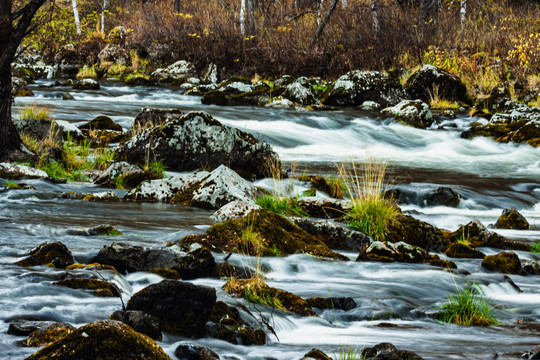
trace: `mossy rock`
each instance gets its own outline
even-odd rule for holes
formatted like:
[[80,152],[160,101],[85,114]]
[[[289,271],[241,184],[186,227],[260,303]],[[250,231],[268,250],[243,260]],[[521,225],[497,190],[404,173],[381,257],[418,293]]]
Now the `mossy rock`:
[[508,239],[497,233],[489,231],[483,224],[476,220],[474,220],[467,224],[462,226],[452,233],[445,233],[444,235],[449,244],[464,238],[475,248],[480,247],[492,247],[505,250],[514,250],[529,251],[533,248],[530,244],[523,242]]
[[115,268],[113,266],[101,264],[99,263],[92,263],[90,264],[73,264],[66,267],[66,270],[86,270],[95,271],[108,270],[112,271],[117,272]]
[[261,328],[254,329],[250,324],[243,320],[237,308],[232,307],[221,301],[217,301],[215,305],[210,318],[210,322],[206,324],[207,336],[227,341],[231,343],[242,345],[264,345],[267,339],[266,334]]
[[510,208],[504,210],[501,216],[500,216],[495,224],[495,228],[502,229],[508,229],[527,230],[531,227],[528,222],[523,215],[518,212],[515,208]]
[[15,262],[15,265],[26,267],[41,265],[46,265],[58,268],[65,268],[74,263],[74,261],[71,253],[65,245],[60,242],[56,242],[50,243],[46,242],[41,244],[30,252],[28,257],[22,260]]
[[524,273],[518,256],[513,252],[503,252],[498,254],[485,256],[483,260],[481,265],[485,268],[490,271],[495,271],[507,274],[512,274],[521,275]]
[[182,280],[182,277],[180,273],[176,270],[169,268],[156,268],[148,271],[148,272],[153,273],[162,277],[165,279]]
[[[307,301],[292,293],[279,289],[274,288],[267,285],[259,279],[253,279],[241,280],[231,279],[224,286],[225,291],[235,296],[243,298],[247,300],[251,299],[251,301],[258,299],[260,304],[277,307],[282,310],[286,310],[301,316],[317,316],[313,309],[308,305]],[[256,294],[250,296],[249,294]]]
[[411,351],[405,350],[399,350],[393,345],[389,343],[381,343],[371,348],[364,348],[360,355],[360,359],[373,360],[423,360],[423,358],[419,356],[415,353]]
[[125,81],[125,84],[129,86],[148,86],[152,84],[152,82],[147,76],[143,75],[137,75],[132,75],[127,77]]
[[[341,260],[347,259],[342,255],[331,251],[324,243],[305,232],[285,218],[275,213],[264,210],[255,210],[245,217],[227,221],[214,225],[205,234],[188,236],[179,241],[182,246],[194,243],[199,243],[211,249],[226,252],[234,252],[252,255],[273,256],[277,254],[284,255],[303,253],[319,257]],[[243,239],[248,231],[256,236],[255,241]]]
[[83,201],[98,202],[119,202],[121,201],[119,197],[116,194],[112,193],[108,193],[102,196],[93,194],[85,194],[83,198],[82,199]]
[[169,356],[150,338],[135,331],[129,326],[118,321],[107,320],[96,322],[83,326],[25,359],[28,360],[70,360],[74,359],[81,360],[145,360],[149,359],[156,360],[171,360]]
[[427,223],[408,215],[400,215],[395,221],[388,226],[387,235],[387,241],[396,243],[402,241],[408,244],[419,247],[428,251],[437,252],[443,252],[448,246],[449,242],[445,237],[443,231]]
[[65,279],[52,283],[56,285],[68,287],[74,289],[82,289],[91,290],[96,296],[101,297],[121,297],[118,287],[109,282],[102,280],[96,279],[74,278],[69,279]]
[[60,339],[73,332],[76,328],[70,324],[64,323],[54,323],[42,329],[38,329],[29,334],[23,345],[27,347],[41,347],[47,345],[56,341]]
[[309,360],[313,359],[318,360],[333,360],[321,351],[317,349],[313,349],[304,355],[304,356],[301,360]]
[[457,242],[449,245],[445,251],[446,255],[452,258],[463,258],[476,259],[480,259],[484,258],[485,254],[467,244],[461,242]]
[[344,188],[341,182],[337,181],[331,182],[327,179],[325,177],[319,176],[306,175],[302,175],[299,179],[300,181],[309,182],[312,188],[319,190],[324,192],[333,198],[337,198],[339,199],[343,198],[344,194]]
[[247,78],[248,77],[236,76],[232,76],[221,82],[219,86],[222,87],[224,87],[230,84],[237,82],[245,84],[251,84],[251,79]]

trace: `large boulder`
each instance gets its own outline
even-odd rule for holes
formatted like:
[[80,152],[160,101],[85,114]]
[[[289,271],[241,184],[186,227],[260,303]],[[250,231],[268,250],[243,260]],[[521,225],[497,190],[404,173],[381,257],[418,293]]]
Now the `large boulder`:
[[389,225],[387,233],[387,241],[396,243],[402,241],[411,245],[419,247],[432,252],[442,252],[446,249],[449,242],[445,237],[443,232],[439,229],[427,223],[408,215],[400,215],[394,222]]
[[253,324],[243,320],[238,309],[229,305],[219,300],[215,305],[211,315],[210,321],[206,325],[206,336],[223,340],[236,344],[243,345],[264,345],[266,342],[266,334],[262,329],[257,327]]
[[260,206],[251,201],[235,200],[223,206],[213,213],[211,217],[218,222],[222,222],[228,220],[237,219],[248,215],[254,210],[258,210],[262,208]]
[[17,265],[27,267],[42,265],[52,266],[58,268],[65,268],[74,263],[73,256],[67,247],[60,242],[46,242],[41,244],[37,247],[30,251],[27,257],[14,263]]
[[364,71],[354,70],[342,76],[331,85],[323,95],[321,99],[324,105],[337,106],[360,106],[366,101],[373,101],[383,106],[389,106],[397,104],[401,101],[409,98],[408,94],[404,90],[397,80],[383,73],[372,71]]
[[485,256],[483,260],[481,265],[485,268],[490,271],[495,271],[507,274],[511,274],[522,275],[524,272],[521,265],[519,258],[516,253],[512,252],[502,252],[498,254]]
[[143,107],[137,114],[134,120],[132,128],[137,129],[145,129],[161,125],[169,121],[178,119],[186,114],[184,111],[176,109],[160,109],[147,107]]
[[495,232],[489,231],[483,224],[476,220],[474,220],[465,225],[462,226],[452,233],[447,236],[449,243],[459,241],[460,239],[464,239],[468,241],[472,247],[492,247],[507,250],[514,250],[531,251],[531,245],[527,243],[509,239]]
[[229,220],[211,227],[203,234],[186,236],[179,242],[183,247],[195,243],[199,243],[216,251],[243,253],[251,255],[276,256],[283,256],[298,253],[305,253],[320,257],[346,260],[347,258],[330,250],[323,242],[305,232],[285,218],[275,213],[264,210],[255,210],[245,217],[233,220]]
[[431,126],[433,122],[433,117],[429,106],[421,100],[404,100],[396,105],[382,110],[381,113],[394,115],[397,121],[416,128],[425,129]]
[[214,169],[220,165],[225,164],[246,178],[259,177],[265,177],[272,166],[280,166],[280,160],[269,144],[256,138],[252,135],[237,129],[223,125],[208,114],[203,112],[191,112],[176,120],[170,121],[162,126],[147,129],[124,144],[118,151],[118,157],[132,163],[143,164],[148,162],[163,160],[170,170],[187,171],[199,169],[204,167]]
[[152,73],[150,77],[151,81],[156,81],[160,83],[171,83],[177,85],[179,85],[188,79],[193,77],[197,77],[198,73],[192,63],[184,60],[180,60],[165,68],[160,68],[156,70]]
[[52,343],[34,354],[26,358],[26,360],[65,360],[69,359],[88,360],[93,360],[97,359],[106,360],[145,360],[149,359],[158,360],[171,360],[169,356],[150,338],[135,331],[130,327],[122,322],[109,320],[91,323],[81,327],[67,335],[62,339]]
[[37,169],[24,165],[17,165],[9,163],[0,163],[0,178],[9,179],[21,179],[44,178],[48,178],[48,175],[45,171]]
[[190,251],[185,251],[177,246],[158,248],[146,248],[123,243],[112,243],[114,244],[104,246],[93,260],[95,262],[112,266],[118,271],[122,273],[140,271],[152,271],[158,269],[170,269],[177,273],[180,278],[189,279],[211,276],[214,272],[215,261],[210,251],[205,248],[196,248]]
[[428,103],[436,90],[438,96],[443,99],[454,101],[468,102],[467,95],[467,89],[464,83],[456,76],[444,70],[431,65],[425,65],[411,75],[405,84],[405,88],[412,99],[420,99]]
[[525,217],[521,214],[514,208],[505,209],[495,224],[495,228],[504,229],[528,230],[530,226],[528,222]]
[[228,79],[223,81],[217,89],[211,90],[204,93],[202,99],[202,104],[208,104],[234,106],[265,106],[270,100],[272,96],[280,95],[283,89],[276,91],[267,84],[262,81],[252,85],[249,81],[241,79]]
[[298,82],[294,82],[285,86],[285,90],[281,96],[291,101],[304,105],[311,105],[315,104],[320,103],[316,95],[311,86],[306,86]]
[[128,325],[136,331],[145,335],[155,340],[161,341],[162,335],[159,323],[156,318],[141,311],[125,311],[119,310],[110,315],[110,320],[115,320],[120,321]]
[[162,330],[175,334],[192,338],[205,335],[205,324],[209,320],[216,301],[216,293],[215,289],[205,286],[199,286],[186,282],[174,280],[164,280],[159,283],[151,285],[134,294],[128,302],[127,306],[127,310],[140,310],[155,317],[160,323]]

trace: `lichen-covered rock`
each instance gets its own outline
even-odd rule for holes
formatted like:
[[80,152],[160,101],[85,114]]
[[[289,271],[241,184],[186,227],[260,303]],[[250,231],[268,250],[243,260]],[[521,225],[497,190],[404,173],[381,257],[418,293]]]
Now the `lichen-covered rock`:
[[445,252],[448,257],[453,258],[467,258],[484,259],[485,254],[478,250],[465,243],[461,242],[456,242],[449,245]]
[[282,91],[276,92],[267,84],[263,82],[259,82],[253,85],[247,82],[237,81],[233,81],[233,79],[228,79],[220,84],[219,89],[211,90],[203,94],[202,101],[203,104],[208,104],[234,106],[265,106],[270,100],[270,92],[274,96],[280,95]]
[[110,265],[122,273],[140,271],[149,271],[157,269],[170,269],[174,271],[183,279],[192,279],[200,277],[208,277],[214,274],[215,261],[212,255],[208,249],[199,247],[186,251],[177,246],[166,247],[162,248],[144,248],[140,246],[135,246],[124,243],[112,243],[114,244],[104,246],[92,261],[102,264]]
[[218,360],[221,358],[214,351],[207,347],[187,342],[183,342],[178,345],[174,352],[176,357],[181,360]]
[[530,228],[529,224],[525,217],[521,214],[514,208],[509,208],[504,210],[501,216],[500,216],[495,224],[495,228],[504,229],[509,229],[526,230]]
[[320,102],[317,97],[311,86],[305,86],[297,82],[292,83],[285,86],[285,91],[280,95],[285,98],[296,103],[304,105],[311,105],[316,104]]
[[443,99],[454,101],[469,102],[467,98],[467,89],[464,83],[456,76],[444,70],[431,65],[425,65],[411,75],[405,84],[405,88],[412,99],[418,99],[429,102],[435,91],[437,91],[438,96]]
[[240,345],[264,345],[266,342],[266,333],[261,329],[248,322],[243,320],[237,308],[228,305],[221,301],[217,301],[211,315],[210,321],[206,325],[206,336],[219,339]]
[[474,247],[492,247],[507,250],[514,250],[531,251],[531,245],[527,243],[508,239],[497,233],[489,231],[483,224],[476,220],[474,220],[467,224],[462,226],[454,232],[448,235],[447,238],[449,242],[454,242],[464,238]]
[[245,178],[264,177],[268,174],[268,169],[274,164],[281,165],[278,157],[269,144],[256,138],[252,135],[231,127],[223,125],[208,114],[203,112],[191,112],[180,118],[169,122],[161,126],[145,130],[120,147],[118,157],[132,163],[143,164],[149,161],[156,161],[163,160],[170,170],[183,171],[195,170],[204,167],[215,169],[220,165],[225,164]]
[[313,308],[326,309],[336,309],[348,311],[354,309],[357,305],[353,298],[349,297],[331,297],[327,298],[321,297],[314,297],[306,300],[309,306]]
[[53,135],[59,139],[66,139],[68,132],[72,140],[80,140],[84,138],[84,136],[80,129],[66,121],[28,118],[23,119],[17,118],[13,118],[13,121],[19,133],[27,134],[40,140],[48,138]]
[[97,177],[94,181],[95,184],[107,187],[122,188],[131,189],[136,187],[143,182],[151,180],[158,179],[159,175],[155,172],[151,171],[146,171],[137,165],[130,164],[126,162],[116,162],[112,164]]
[[186,282],[175,280],[164,280],[159,283],[151,285],[134,294],[128,302],[127,306],[127,310],[140,310],[158,319],[161,327],[164,331],[192,338],[203,336],[205,333],[205,324],[209,320],[216,301],[216,293],[215,289],[205,286],[199,286]]
[[181,190],[184,192],[189,186],[187,185],[201,182],[204,178],[208,177],[210,173],[206,171],[200,171],[194,173],[178,175],[163,179],[150,180],[142,182],[139,186],[128,193],[124,198],[124,200],[146,202],[170,202],[173,197]]
[[107,191],[109,192],[101,192],[89,194],[83,194],[82,200],[84,201],[97,202],[119,202],[120,198],[113,192],[111,191]]
[[241,280],[231,279],[223,287],[225,291],[235,296],[245,298],[249,301],[256,302],[266,305],[276,307],[282,310],[286,310],[301,316],[317,316],[313,309],[308,305],[306,301],[297,295],[283,290],[270,287],[261,280],[251,278],[253,279]]
[[285,218],[275,213],[264,210],[254,210],[246,217],[233,220],[228,220],[210,227],[206,233],[198,235],[189,235],[179,241],[182,246],[198,243],[215,251],[243,253],[251,255],[276,256],[283,256],[296,253],[304,253],[326,258],[348,260],[344,256],[330,250],[324,243],[305,232]]
[[93,294],[99,297],[121,297],[118,287],[111,283],[110,282],[98,279],[80,278],[68,278],[52,283],[55,285],[68,287],[74,289],[80,289],[91,290]]
[[23,165],[17,165],[9,163],[0,163],[0,178],[9,179],[22,179],[43,178],[47,178],[48,174],[45,171],[33,168]]
[[73,332],[76,328],[70,324],[64,323],[59,323],[55,322],[45,326],[37,329],[30,333],[25,341],[24,340],[23,346],[30,347],[39,347],[47,345],[60,339]]
[[394,222],[389,225],[387,233],[387,241],[396,243],[402,241],[411,245],[416,246],[431,252],[444,252],[450,242],[444,237],[444,233],[439,229],[427,223],[407,215],[400,215]]
[[423,360],[423,358],[419,356],[415,353],[411,351],[405,350],[399,350],[393,345],[389,343],[381,343],[371,348],[364,348],[360,355],[362,359],[371,360]]
[[98,57],[99,62],[103,65],[109,63],[114,63],[114,64],[127,66],[131,65],[131,58],[129,49],[117,43],[109,43],[99,52]]
[[179,60],[166,68],[160,68],[156,70],[152,73],[150,77],[151,81],[156,81],[160,83],[169,83],[179,85],[187,79],[199,76],[193,64],[187,61],[183,60]]
[[369,71],[362,71],[354,70],[342,76],[331,85],[323,95],[321,99],[323,104],[333,106],[358,106],[367,101],[373,101],[384,106],[394,105],[410,97],[396,79],[392,78],[385,74],[379,72]]
[[177,109],[160,109],[148,107],[143,107],[137,114],[134,120],[133,127],[135,129],[145,129],[161,125],[169,121],[178,119],[186,114],[184,111]]
[[431,126],[433,122],[433,117],[429,106],[421,100],[405,100],[394,106],[387,108],[380,112],[384,114],[389,114],[394,115],[396,120],[405,124],[416,128],[425,129]]
[[100,86],[98,82],[92,79],[82,79],[84,80],[80,80],[73,83],[72,88],[78,90],[99,90]]
[[303,230],[325,243],[330,249],[341,250],[348,250],[359,251],[370,243],[371,239],[366,235],[346,225],[332,221],[324,220],[315,221],[303,218],[293,218],[290,220]]
[[15,262],[16,265],[27,267],[43,265],[53,266],[57,268],[65,268],[74,263],[73,256],[67,247],[60,242],[46,242],[31,250],[26,258]]
[[502,252],[498,254],[485,256],[482,262],[483,267],[490,271],[495,271],[507,274],[511,274],[522,275],[524,272],[522,268],[521,263],[518,256],[513,252]]
[[110,320],[120,321],[128,325],[136,331],[158,341],[162,340],[162,335],[159,323],[156,318],[141,311],[123,311],[119,310],[110,315]]
[[69,359],[88,360],[93,360],[97,359],[106,360],[145,360],[149,359],[158,360],[171,360],[161,348],[150,338],[135,331],[130,327],[122,322],[109,320],[91,323],[81,327],[67,335],[62,339],[51,344],[25,359],[28,360],[65,360]]
[[235,200],[223,206],[211,215],[212,218],[218,222],[222,222],[228,220],[236,219],[247,216],[254,210],[258,210],[262,208],[253,202],[251,201]]
[[23,79],[15,77],[13,77],[12,80],[12,95],[15,97],[33,96],[34,94],[30,88],[28,87],[28,83]]
[[299,198],[297,202],[298,206],[310,217],[323,218],[329,219],[342,217],[344,213],[345,213],[352,208],[352,203],[350,200],[346,200],[327,198],[309,196]]
[[442,260],[436,255],[431,255],[423,249],[403,242],[394,243],[374,241],[363,249],[362,249],[356,260],[357,261],[397,262],[414,263],[426,263],[434,266],[448,268],[456,268],[457,266],[451,261],[446,261]]

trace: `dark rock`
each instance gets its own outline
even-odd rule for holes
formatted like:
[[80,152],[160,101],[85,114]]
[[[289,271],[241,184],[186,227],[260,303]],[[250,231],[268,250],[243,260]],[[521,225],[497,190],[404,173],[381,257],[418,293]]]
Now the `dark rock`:
[[329,195],[330,197],[339,199],[343,198],[344,194],[344,185],[340,180],[331,178],[326,178],[321,176],[305,175],[299,176],[299,180],[305,182],[309,182],[310,186],[315,189],[322,191]]
[[115,311],[110,317],[110,320],[115,320],[120,321],[128,325],[136,331],[143,334],[148,336],[153,339],[158,341],[162,340],[162,336],[160,326],[158,321],[156,318],[141,311],[119,311]]
[[65,268],[74,263],[74,261],[71,253],[65,245],[60,242],[46,242],[41,244],[30,252],[28,257],[22,260],[17,261],[15,264],[21,266],[28,267],[40,265],[51,265],[57,268]]
[[540,275],[540,262],[536,261],[532,261],[527,264],[523,265],[523,268],[526,273],[532,275]]
[[72,139],[79,140],[83,139],[83,135],[80,130],[66,121],[43,119],[26,118],[24,119],[14,118],[13,121],[17,129],[21,133],[26,134],[41,140],[52,137],[58,139],[66,139],[68,132]]
[[132,128],[137,129],[145,129],[161,125],[169,121],[175,120],[187,114],[183,111],[178,109],[160,109],[147,107],[143,107],[137,114],[134,121]]
[[23,346],[30,347],[40,347],[56,341],[60,339],[73,332],[76,328],[70,324],[64,323],[52,323],[44,327],[39,328],[30,333],[27,338],[23,344]]
[[74,97],[68,92],[64,93],[62,96],[62,100],[74,100]]
[[[316,256],[344,260],[348,259],[342,255],[331,251],[324,243],[305,232],[285,218],[275,213],[264,210],[256,210],[251,212],[248,217],[228,221],[212,226],[205,234],[185,236],[179,243],[183,246],[199,243],[216,251],[243,253],[251,255],[276,256],[282,256],[297,253],[304,253]],[[253,241],[242,239],[243,234],[249,228],[251,234],[265,241]]]
[[157,318],[163,330],[171,333],[193,338],[203,336],[205,332],[205,324],[209,319],[216,301],[216,294],[215,289],[205,286],[197,286],[190,283],[174,280],[164,280],[159,283],[151,285],[134,294],[128,302],[127,306],[127,310],[140,310]]
[[210,276],[214,273],[215,262],[213,256],[207,248],[197,248],[187,252],[175,246],[169,248],[147,249],[140,246],[135,246],[123,243],[113,243],[112,245],[103,247],[94,259],[94,262],[110,265],[122,273],[140,271],[148,271],[156,269],[171,269],[177,272],[180,277],[184,279],[191,279]]
[[419,247],[410,245],[404,242],[392,243],[386,242],[374,241],[369,245],[362,249],[356,260],[357,261],[395,262],[416,263],[426,263],[435,266],[447,268],[456,268],[457,266],[451,261],[442,260],[436,255],[431,255],[425,250]]
[[461,242],[456,242],[449,245],[445,252],[448,257],[453,258],[469,258],[484,259],[485,254],[478,250],[465,243]]
[[28,83],[24,80],[20,78],[13,77],[12,80],[12,95],[15,97],[33,96],[35,94],[28,88]]
[[16,320],[11,322],[8,328],[7,333],[8,334],[19,336],[28,336],[33,332],[40,329],[45,329],[49,326],[57,323],[53,321],[37,320]]
[[415,353],[411,351],[397,349],[395,346],[389,343],[381,343],[371,348],[364,348],[361,353],[361,358],[368,360],[423,360],[423,358],[419,356]]
[[160,83],[167,83],[177,85],[179,85],[186,81],[188,78],[198,77],[198,73],[193,64],[187,61],[183,60],[179,60],[166,68],[160,68],[156,70],[152,73],[150,78],[152,81],[156,81]]
[[211,315],[210,321],[206,325],[206,336],[223,340],[236,344],[243,345],[264,345],[266,342],[266,335],[264,331],[243,320],[237,308],[228,305],[221,301],[217,301]]
[[457,207],[463,197],[450,187],[439,187],[435,189],[429,189],[425,191],[419,192],[403,188],[395,188],[386,190],[384,193],[385,198],[394,200],[400,204],[414,204],[422,207],[429,206],[440,206]]
[[397,121],[416,128],[425,129],[431,126],[434,120],[429,106],[421,100],[404,100],[394,106],[386,108],[380,112],[383,114],[390,114],[394,116]]
[[344,213],[345,213],[352,208],[352,202],[348,200],[333,199],[316,197],[302,197],[297,200],[298,205],[309,217],[324,218],[337,218],[342,217]]
[[[118,157],[133,163],[143,164],[149,161],[156,161],[163,160],[170,170],[187,171],[207,167],[214,169],[220,165],[225,164],[245,178],[260,177],[265,177],[272,166],[280,168],[279,158],[270,145],[245,132],[223,125],[206,113],[200,112],[192,112],[180,118],[169,122],[162,126],[146,130],[125,143],[119,150]],[[147,148],[152,143],[152,151],[149,159]]]
[[143,182],[151,180],[158,179],[159,175],[153,171],[144,171],[141,167],[124,162],[116,162],[112,164],[97,177],[94,183],[105,187],[109,187],[131,189],[136,187]]
[[527,243],[508,239],[494,232],[489,231],[483,224],[476,220],[461,227],[454,232],[448,235],[448,239],[450,242],[454,242],[460,239],[466,239],[474,247],[492,247],[507,250],[515,250],[530,251],[532,247]]
[[533,360],[539,360],[540,358],[540,345],[537,346],[528,352],[522,355],[521,357],[522,359]]
[[117,286],[107,281],[103,280],[96,279],[78,278],[68,278],[53,283],[53,285],[65,286],[74,289],[82,289],[91,290],[96,296],[101,297],[121,297],[120,291]]
[[528,222],[523,215],[518,212],[515,208],[509,208],[504,210],[501,216],[500,216],[495,224],[495,228],[504,229],[509,229],[528,230],[530,227]]
[[92,79],[82,79],[84,80],[77,81],[73,83],[72,88],[78,90],[99,90],[100,86],[98,82]]
[[98,226],[86,229],[69,229],[65,232],[69,235],[82,236],[118,236],[123,234],[118,230],[112,226],[107,224],[103,224]]
[[458,207],[461,200],[461,196],[451,188],[447,187],[438,187],[435,191],[427,193],[424,200],[427,206],[437,206]]
[[343,224],[325,220],[315,221],[303,218],[293,218],[290,220],[303,230],[325,243],[330,249],[359,251],[370,243],[370,238],[366,235],[354,229]]
[[131,75],[126,78],[125,83],[126,85],[131,86],[148,86],[152,85],[152,81],[145,76],[143,75],[137,74],[135,75]]
[[25,360],[39,360],[43,359],[56,360],[65,360],[69,359],[86,360],[93,360],[97,359],[106,360],[171,360],[159,346],[154,341],[147,337],[136,332],[127,325],[117,321],[107,320],[92,323],[81,327],[66,336],[60,340],[53,343],[27,358]]
[[321,297],[314,297],[306,300],[309,306],[313,308],[326,309],[336,309],[348,311],[354,309],[357,305],[353,298],[349,297],[331,297],[327,298]]
[[437,91],[439,98],[454,101],[469,102],[467,95],[467,89],[464,83],[456,76],[444,70],[431,65],[425,65],[420,69],[412,74],[405,84],[405,88],[413,100],[414,99],[420,99],[426,102],[429,102],[434,91]]
[[409,97],[403,88],[396,79],[392,78],[385,74],[379,72],[369,71],[362,71],[354,70],[342,76],[337,80],[326,90],[321,99],[323,104],[333,106],[359,106],[365,101],[373,101],[385,106],[394,105]]
[[106,116],[99,116],[88,122],[80,126],[79,125],[79,129],[84,130],[106,130],[123,131],[122,127],[118,124],[113,121],[110,117]]
[[443,232],[439,229],[427,223],[407,215],[400,215],[395,221],[389,225],[387,233],[387,240],[390,242],[398,242],[402,241],[411,245],[416,246],[431,252],[442,252],[446,249],[449,242],[445,238]]
[[503,252],[498,254],[485,256],[482,262],[483,267],[490,271],[496,271],[507,274],[512,274],[521,275],[524,273],[518,256],[513,252]]
[[219,355],[209,348],[192,343],[181,343],[175,350],[175,356],[180,360],[218,360],[220,359]]
[[329,357],[321,351],[317,349],[313,349],[304,355],[304,356],[301,360],[312,360],[310,359],[319,360],[331,360],[331,358]]

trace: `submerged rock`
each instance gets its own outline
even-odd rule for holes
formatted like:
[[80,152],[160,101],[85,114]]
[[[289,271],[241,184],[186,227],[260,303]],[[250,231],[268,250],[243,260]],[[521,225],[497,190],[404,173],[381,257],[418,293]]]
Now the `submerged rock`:
[[212,350],[210,348],[192,343],[185,342],[178,345],[174,353],[176,357],[180,360],[218,360],[220,359],[219,355]]
[[371,360],[423,360],[423,358],[419,356],[415,353],[411,351],[405,350],[400,350],[396,348],[393,344],[389,343],[381,343],[371,348],[364,348],[360,355],[362,359]]
[[65,232],[69,235],[84,236],[116,236],[123,235],[121,232],[112,226],[107,224],[103,224],[98,226],[90,228],[84,229],[69,229]]
[[127,306],[127,310],[140,310],[157,318],[163,330],[175,334],[192,338],[200,337],[205,334],[205,324],[209,319],[216,301],[216,294],[215,289],[205,286],[199,286],[186,282],[174,280],[164,280],[159,283],[151,285],[134,294],[128,302]]
[[136,331],[158,341],[162,340],[162,336],[160,326],[158,321],[156,318],[141,311],[119,311],[115,311],[110,317],[110,320],[120,321],[128,325]]
[[524,272],[522,268],[521,263],[518,256],[513,252],[503,252],[498,254],[485,256],[482,262],[483,267],[490,271],[496,271],[507,274],[511,274],[522,275]]
[[527,230],[531,227],[528,222],[523,215],[518,212],[515,208],[509,208],[504,210],[501,216],[500,216],[495,224],[495,228],[504,229],[510,229]]
[[198,243],[215,251],[243,253],[251,255],[274,256],[283,256],[296,253],[304,253],[325,258],[348,260],[344,256],[330,250],[324,243],[305,232],[285,218],[272,212],[264,210],[255,210],[245,217],[233,220],[228,220],[210,227],[206,233],[198,235],[188,235],[178,242],[183,246]]
[[416,128],[425,129],[431,126],[433,122],[433,116],[429,107],[427,104],[420,100],[404,100],[392,107],[387,108],[381,111],[382,114],[389,114],[394,115],[396,120],[405,124]]
[[214,273],[215,262],[213,257],[208,249],[199,247],[189,251],[184,251],[177,246],[158,248],[145,248],[124,243],[112,243],[114,244],[104,246],[93,260],[95,262],[112,266],[121,273],[141,271],[152,271],[158,269],[169,269],[175,272],[179,278],[189,279],[212,276]]
[[327,298],[321,297],[314,297],[306,300],[309,306],[313,308],[326,309],[336,309],[348,311],[354,309],[357,305],[353,298],[349,297],[331,297]]
[[199,169],[203,167],[214,169],[223,164],[235,171],[245,178],[260,177],[265,177],[273,166],[280,168],[280,162],[278,156],[266,142],[257,139],[252,135],[234,128],[223,125],[208,114],[203,112],[191,112],[180,118],[170,121],[162,126],[145,130],[120,147],[117,156],[132,163],[143,164],[149,161],[164,161],[168,169],[176,171],[187,171]]
[[54,360],[64,360],[68,359],[89,360],[101,359],[102,360],[145,360],[149,359],[158,360],[171,360],[159,346],[147,336],[138,333],[129,326],[118,321],[107,320],[92,323],[81,327],[67,335],[62,339],[51,344],[25,359],[28,360],[41,360],[45,359]]
[[58,268],[65,268],[74,263],[73,256],[67,247],[60,242],[46,242],[41,244],[37,247],[30,251],[29,256],[14,263],[17,265],[27,267],[42,265],[52,266]]

